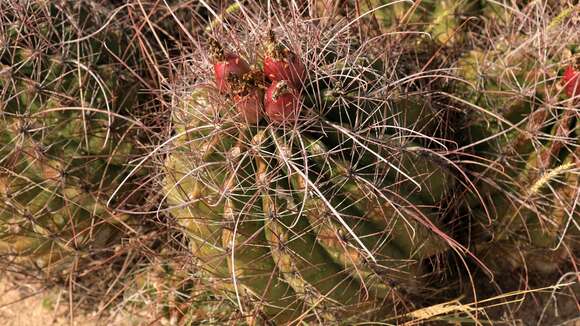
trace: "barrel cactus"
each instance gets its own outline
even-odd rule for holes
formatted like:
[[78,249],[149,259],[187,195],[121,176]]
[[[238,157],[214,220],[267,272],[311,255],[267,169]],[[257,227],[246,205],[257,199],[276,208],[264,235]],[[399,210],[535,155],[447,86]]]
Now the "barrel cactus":
[[[36,269],[48,276],[79,267],[79,263],[87,258],[104,253],[105,248],[119,239],[129,217],[108,207],[107,202],[112,191],[124,177],[127,163],[138,153],[134,129],[138,122],[127,118],[129,109],[137,104],[137,84],[128,72],[123,71],[123,60],[130,55],[123,29],[107,20],[110,12],[101,7],[84,2],[66,1],[57,3],[32,1],[19,3],[1,2],[0,10],[0,172],[0,254],[15,267],[20,265],[30,274]],[[111,206],[131,204],[136,199],[129,190],[136,189],[127,182],[125,195]]]
[[[440,225],[440,209],[458,184],[453,165],[446,154],[451,143],[442,138],[446,134],[443,114],[432,106],[432,93],[412,90],[424,82],[422,77],[409,81],[395,74],[420,70],[411,59],[398,61],[391,57],[365,55],[374,47],[383,44],[381,40],[361,39],[339,22],[323,33],[314,23],[289,21],[281,28],[256,34],[242,30],[253,24],[231,25],[241,30],[234,34],[216,33],[214,40],[195,49],[193,55],[187,57],[170,88],[174,134],[166,143],[164,191],[169,212],[182,226],[190,241],[192,255],[206,274],[221,281],[216,290],[233,299],[250,324],[266,320],[278,323],[300,320],[336,322],[343,318],[350,320],[371,320],[400,314],[420,302],[408,300],[428,293],[427,280],[439,254],[450,248],[463,249],[448,237]],[[317,35],[317,39],[306,39],[303,35]],[[399,55],[413,57],[414,52]]]
[[[572,75],[568,73],[577,63],[578,33],[567,33],[579,27],[570,17],[573,11],[564,5],[550,10],[546,16],[513,17],[499,24],[495,21],[488,34],[473,41],[479,46],[464,55],[458,62],[459,77],[465,81],[460,92],[467,103],[464,139],[465,148],[484,160],[467,167],[476,183],[479,197],[470,196],[468,212],[476,221],[472,239],[485,262],[496,272],[520,270],[545,273],[554,271],[579,248],[576,237],[578,214],[577,204],[579,151],[578,99],[571,96]],[[547,19],[543,29],[534,36],[536,19]]]

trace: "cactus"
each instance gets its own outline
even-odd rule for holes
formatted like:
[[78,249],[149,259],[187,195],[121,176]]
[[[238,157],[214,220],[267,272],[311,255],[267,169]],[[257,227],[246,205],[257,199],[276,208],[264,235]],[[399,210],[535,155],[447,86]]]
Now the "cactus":
[[377,21],[381,27],[387,30],[396,28],[401,25],[404,25],[406,30],[412,30],[426,33],[438,46],[451,46],[460,44],[466,41],[465,33],[468,29],[469,21],[469,17],[481,15],[487,10],[489,5],[487,1],[465,0],[419,1],[400,1],[372,0],[359,3],[361,14],[371,14]]
[[570,223],[578,218],[573,198],[578,180],[578,115],[576,111],[577,101],[569,96],[565,70],[578,55],[571,51],[579,41],[577,33],[562,32],[569,28],[556,12],[541,32],[543,38],[551,38],[549,47],[536,41],[525,33],[526,27],[510,36],[506,31],[523,22],[516,19],[494,27],[501,32],[491,39],[477,40],[482,46],[465,54],[458,64],[460,76],[467,83],[460,87],[460,92],[471,103],[467,110],[466,146],[486,161],[483,165],[468,167],[476,182],[480,198],[470,197],[468,209],[476,221],[473,241],[494,271],[525,269],[537,272],[551,272],[557,268],[565,257],[566,245],[575,246],[571,235]]
[[[121,28],[106,20],[109,14],[102,7],[94,7],[84,2],[63,2],[59,5],[39,1],[18,5],[2,2],[0,10],[0,123],[0,252],[3,258],[32,272],[31,267],[42,271],[48,276],[79,267],[80,261],[102,252],[119,238],[129,217],[112,209],[106,203],[111,192],[126,174],[125,166],[138,152],[134,129],[137,122],[128,117],[128,111],[137,104],[137,85],[130,74],[123,71],[122,60],[131,50],[124,48],[128,42]],[[128,181],[123,201],[127,204],[135,201]]]
[[[127,166],[143,153],[139,123],[132,117],[142,104],[136,80],[148,79],[135,69],[134,36],[151,69],[167,92],[155,99],[155,105],[171,104],[171,131],[163,129],[169,116],[157,108],[148,114],[159,137],[170,137],[147,156],[161,161],[163,201],[140,206],[139,214],[159,203],[157,214],[179,224],[188,256],[168,254],[171,244],[156,237],[146,251],[160,256],[142,266],[143,256],[128,256],[116,283],[131,282],[118,297],[138,308],[155,302],[154,320],[171,324],[208,323],[287,324],[354,324],[360,322],[396,322],[423,317],[424,307],[461,290],[462,267],[450,266],[456,257],[469,269],[468,255],[494,274],[515,272],[550,273],[564,266],[564,260],[578,251],[578,171],[580,167],[578,97],[578,34],[573,33],[575,7],[538,1],[337,1],[331,0],[263,6],[259,1],[183,5],[173,2],[121,6],[111,13],[92,1],[0,3],[0,256],[21,272],[40,271],[49,278],[69,276],[96,258],[123,255],[119,244],[134,221],[124,208],[144,200],[140,180],[145,159],[130,171]],[[99,278],[103,269],[87,268],[83,274]],[[127,8],[129,20],[114,18]]]
[[[214,63],[207,46],[198,48],[193,57],[196,62],[183,68],[171,89],[174,135],[166,142],[170,148],[165,163],[164,191],[169,212],[181,224],[190,241],[192,254],[210,275],[224,280],[223,292],[234,299],[251,324],[262,318],[279,323],[301,320],[336,322],[344,317],[353,320],[367,320],[394,313],[404,304],[411,304],[408,297],[417,297],[425,288],[429,262],[455,244],[441,229],[439,208],[457,184],[452,165],[445,155],[445,140],[439,141],[433,136],[441,132],[437,115],[429,105],[429,94],[411,93],[390,77],[390,69],[417,69],[404,60],[406,67],[389,66],[383,59],[365,56],[366,46],[349,53],[349,44],[337,43],[334,33],[343,26],[338,24],[314,45],[304,40],[292,46],[288,40],[301,40],[302,34],[278,36],[278,42],[292,54],[292,65],[305,70],[299,81],[277,80],[282,74],[261,75],[262,60],[255,56],[271,46],[272,35],[266,32],[255,39],[236,40],[245,47],[228,50],[254,66],[244,76],[232,76],[229,80],[247,82],[246,86],[265,91],[265,115],[257,121],[248,121],[237,105],[235,94],[223,90],[223,73],[214,81],[212,70]],[[310,53],[334,52],[323,61],[310,57],[304,50],[307,43]],[[223,44],[233,44],[220,35]],[[306,23],[299,28],[316,28]],[[253,49],[255,43],[268,44]]]

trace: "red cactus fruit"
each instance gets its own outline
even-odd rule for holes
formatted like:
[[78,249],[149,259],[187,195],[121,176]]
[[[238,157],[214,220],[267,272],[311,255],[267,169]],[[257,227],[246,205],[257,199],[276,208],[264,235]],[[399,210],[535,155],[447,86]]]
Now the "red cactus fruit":
[[265,108],[266,114],[270,121],[277,123],[286,123],[295,121],[300,109],[300,104],[299,95],[295,88],[284,80],[273,82],[266,91],[265,98]]
[[292,52],[276,41],[273,33],[270,33],[270,40],[267,45],[264,61],[264,74],[272,81],[286,80],[296,87],[299,87],[306,74],[305,67],[297,55]]
[[258,89],[254,89],[245,94],[236,94],[233,98],[235,102],[236,107],[242,119],[248,123],[255,124],[262,118],[263,114],[263,100],[264,96],[262,91]]
[[580,95],[580,72],[575,70],[572,65],[569,65],[565,71],[563,77],[565,84],[566,93],[570,98],[576,95]]
[[235,106],[242,119],[248,123],[257,123],[263,116],[263,107],[264,93],[261,87],[264,84],[263,79],[263,73],[254,67],[252,67],[249,72],[246,73],[241,76],[233,75],[228,78],[229,90],[235,103]]
[[248,72],[250,69],[248,64],[245,60],[234,54],[226,54],[223,61],[219,61],[214,64],[214,69],[216,84],[219,91],[223,93],[229,90],[230,86],[228,80],[233,76],[237,76],[239,77]]
[[214,40],[210,40],[210,50],[214,63],[214,72],[217,89],[222,93],[226,92],[230,90],[230,84],[229,80],[233,77],[237,77],[241,78],[242,76],[250,71],[250,67],[248,63],[238,55],[231,53],[226,53],[218,42]]

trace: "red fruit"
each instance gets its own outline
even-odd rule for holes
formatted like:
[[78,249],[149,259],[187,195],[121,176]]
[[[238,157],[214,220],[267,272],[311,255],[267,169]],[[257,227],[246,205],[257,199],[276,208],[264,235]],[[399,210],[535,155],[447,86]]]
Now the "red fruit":
[[244,95],[236,95],[233,97],[235,102],[236,108],[243,120],[247,122],[252,124],[258,122],[262,118],[263,114],[263,92],[259,90],[255,89]]
[[248,63],[237,55],[233,54],[224,54],[222,59],[214,63],[214,70],[217,89],[221,92],[226,92],[230,90],[230,84],[229,79],[235,77],[242,78],[242,76],[250,71],[250,67]]
[[576,95],[580,95],[580,72],[576,71],[575,71],[572,65],[568,66],[564,73],[563,78],[565,85],[566,92],[569,97],[572,97]]
[[273,122],[280,123],[294,122],[300,110],[300,102],[298,92],[285,80],[273,82],[266,91],[265,98],[265,109],[267,117]]
[[286,80],[293,84],[296,87],[300,86],[305,74],[305,68],[304,66],[297,56],[289,52],[282,57],[278,58],[267,54],[264,60],[264,73],[269,79],[273,81]]
[[272,81],[287,80],[295,87],[299,87],[305,76],[305,67],[296,55],[277,41],[274,32],[270,30],[269,35],[269,39],[266,45],[266,51],[264,61],[264,74]]

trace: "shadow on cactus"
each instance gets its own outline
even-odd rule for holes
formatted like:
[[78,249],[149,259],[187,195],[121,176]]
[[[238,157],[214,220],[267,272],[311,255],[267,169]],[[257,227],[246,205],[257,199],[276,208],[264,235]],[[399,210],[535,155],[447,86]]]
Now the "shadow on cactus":
[[[365,55],[374,47],[385,45],[384,38],[361,39],[344,20],[328,21],[326,26],[276,13],[282,24],[271,31],[251,28],[266,25],[263,14],[243,12],[248,15],[224,22],[224,31],[214,31],[213,40],[194,48],[192,55],[184,54],[181,68],[169,86],[175,133],[160,150],[166,150],[164,190],[169,212],[179,222],[190,239],[191,251],[205,273],[223,280],[219,291],[232,298],[249,323],[266,320],[282,323],[300,320],[327,322],[386,319],[421,305],[421,296],[429,293],[428,278],[439,255],[450,249],[464,252],[441,228],[441,210],[456,187],[461,187],[453,162],[446,156],[455,143],[445,139],[445,115],[432,106],[432,94],[420,86],[434,75],[410,63],[415,53]],[[405,78],[397,75],[398,71],[413,71],[417,74]]]
[[[15,4],[2,2],[0,23],[0,252],[3,261],[9,262],[11,271],[24,273],[54,279],[84,274],[89,263],[115,255],[113,245],[119,244],[122,236],[132,230],[130,217],[116,210],[119,206],[126,209],[142,201],[143,194],[134,178],[123,186],[124,195],[108,207],[105,202],[127,173],[127,165],[141,152],[136,130],[142,125],[130,117],[130,110],[139,104],[138,84],[124,68],[123,59],[131,60],[131,49],[122,28],[107,20],[110,13],[101,7],[83,2],[63,2],[58,5],[42,2]],[[96,275],[97,265],[90,267],[90,274]]]

